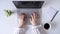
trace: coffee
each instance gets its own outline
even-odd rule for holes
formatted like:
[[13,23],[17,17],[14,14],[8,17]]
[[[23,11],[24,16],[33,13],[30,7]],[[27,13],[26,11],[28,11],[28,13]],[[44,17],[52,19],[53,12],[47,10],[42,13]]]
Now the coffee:
[[47,23],[45,23],[44,26],[44,28],[48,30],[50,27],[51,26]]

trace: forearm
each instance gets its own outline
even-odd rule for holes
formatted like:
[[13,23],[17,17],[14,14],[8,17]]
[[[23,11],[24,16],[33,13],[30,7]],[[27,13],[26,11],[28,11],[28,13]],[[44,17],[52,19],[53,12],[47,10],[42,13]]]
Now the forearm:
[[42,26],[40,25],[38,26],[32,26],[32,28],[33,34],[40,34],[40,32],[38,28],[38,27]]
[[14,34],[24,34],[25,31],[24,28],[20,28],[18,26],[15,30]]

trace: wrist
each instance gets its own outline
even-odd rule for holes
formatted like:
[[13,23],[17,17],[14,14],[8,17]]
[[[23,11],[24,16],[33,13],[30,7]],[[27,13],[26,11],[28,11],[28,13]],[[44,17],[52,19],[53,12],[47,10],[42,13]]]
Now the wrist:
[[34,22],[31,22],[33,26],[37,26],[38,24],[38,22],[36,21],[32,21]]
[[25,27],[22,25],[17,26],[20,28],[21,28]]
[[41,25],[37,25],[33,26],[32,24],[32,28],[36,28],[41,27]]

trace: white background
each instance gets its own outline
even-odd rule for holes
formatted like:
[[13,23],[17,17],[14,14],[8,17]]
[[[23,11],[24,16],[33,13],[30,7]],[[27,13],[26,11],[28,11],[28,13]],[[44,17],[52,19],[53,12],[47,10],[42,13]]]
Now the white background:
[[[17,19],[18,21],[17,14],[16,13],[11,15],[10,17],[6,17],[5,12],[4,14],[4,9],[15,10],[16,10],[16,8],[12,2],[14,0],[0,0],[0,34],[13,34],[14,30],[14,29],[17,25]],[[52,26],[50,30],[47,31],[43,29],[41,29],[41,34],[60,34],[60,0],[44,0],[45,2],[42,8],[42,19],[43,21],[41,23],[49,22],[50,19],[48,18],[49,17],[45,15],[44,17],[44,14],[46,11],[45,12],[46,9],[45,8],[49,7],[53,7],[58,10],[59,10],[59,12],[53,21],[55,23],[52,23],[51,27]],[[44,18],[45,16],[48,20],[45,20],[44,22]],[[22,1],[23,1],[24,0],[22,0]],[[28,33],[29,33],[29,32],[28,31]]]

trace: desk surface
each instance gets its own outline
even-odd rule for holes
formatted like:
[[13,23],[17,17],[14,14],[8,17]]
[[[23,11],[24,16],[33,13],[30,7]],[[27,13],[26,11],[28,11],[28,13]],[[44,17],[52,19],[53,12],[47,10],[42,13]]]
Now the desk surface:
[[[18,22],[17,24],[18,21],[16,20],[18,20],[17,15],[17,13],[13,14],[9,17],[6,17],[6,16],[3,10],[5,9],[16,10],[16,8],[12,2],[14,0],[1,0],[0,3],[0,34],[13,34],[15,26],[16,28],[17,26]],[[60,13],[59,12],[53,21],[55,23],[52,24],[53,28],[51,28],[51,30],[46,31],[42,29],[41,30],[41,34],[60,34]],[[46,1],[42,8],[42,15],[44,15],[43,12],[44,12],[43,9],[49,6],[51,6],[59,10],[60,11],[60,4],[59,5],[60,1],[59,3],[60,0],[46,0]],[[47,16],[43,16],[42,18],[43,21],[44,19],[43,18],[45,17],[49,18]],[[43,24],[45,23],[43,22],[42,22]],[[28,31],[28,33],[29,33],[29,32]]]

